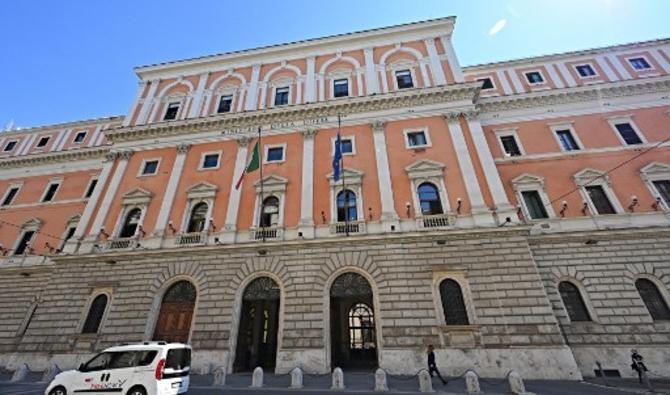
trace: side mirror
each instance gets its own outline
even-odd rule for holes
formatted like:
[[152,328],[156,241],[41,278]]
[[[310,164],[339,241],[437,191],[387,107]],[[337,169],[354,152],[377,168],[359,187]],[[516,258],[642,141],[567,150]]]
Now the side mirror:
[[78,368],[77,370],[81,372],[84,372],[85,370],[85,364],[83,363],[81,363]]

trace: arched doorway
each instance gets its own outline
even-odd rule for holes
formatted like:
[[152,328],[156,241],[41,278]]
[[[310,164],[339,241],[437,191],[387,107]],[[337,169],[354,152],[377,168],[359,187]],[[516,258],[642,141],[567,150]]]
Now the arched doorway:
[[251,371],[259,366],[266,370],[274,368],[276,363],[277,345],[277,335],[279,319],[280,289],[276,282],[268,277],[259,277],[248,284],[243,293],[235,358],[233,368],[235,372],[244,371]]
[[197,292],[195,287],[190,281],[178,281],[169,287],[163,296],[157,321],[154,332],[153,339],[159,341],[188,343],[190,328],[194,310]]
[[331,287],[330,293],[331,367],[337,367],[355,369],[373,369],[377,367],[377,353],[374,310],[372,289],[368,281],[361,275],[351,272],[347,272],[336,278]]

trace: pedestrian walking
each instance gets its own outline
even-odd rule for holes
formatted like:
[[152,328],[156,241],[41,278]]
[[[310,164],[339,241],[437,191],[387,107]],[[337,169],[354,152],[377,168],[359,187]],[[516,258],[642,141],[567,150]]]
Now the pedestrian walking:
[[427,353],[428,359],[428,370],[431,377],[433,377],[433,373],[435,373],[440,380],[442,381],[443,385],[447,385],[448,381],[443,378],[440,373],[436,365],[433,345],[428,345]]
[[632,361],[631,368],[637,372],[639,377],[639,383],[642,384],[643,382],[643,377],[647,369],[643,361],[643,357],[638,353],[636,349],[631,349],[631,357]]

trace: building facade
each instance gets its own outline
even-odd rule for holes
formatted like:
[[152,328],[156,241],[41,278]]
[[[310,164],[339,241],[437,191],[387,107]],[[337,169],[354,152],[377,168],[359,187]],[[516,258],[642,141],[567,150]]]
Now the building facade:
[[[432,343],[450,375],[474,368],[481,376],[499,377],[516,368],[524,377],[574,379],[594,375],[595,364],[631,377],[629,350],[636,347],[656,374],[670,374],[670,50],[670,40],[652,41],[461,68],[451,41],[455,18],[451,17],[286,44],[140,67],[137,94],[128,115],[0,133],[0,316],[0,366],[12,368],[25,361],[35,370],[56,362],[62,367],[72,367],[99,349],[122,342],[161,340],[190,342],[194,348],[194,367],[203,373],[221,365],[231,372],[261,367],[283,373],[301,365],[307,372],[324,373],[337,366],[347,369],[383,368],[392,373],[413,374],[425,365],[425,347]],[[342,140],[342,177],[333,175],[333,159],[338,129]],[[251,161],[260,130],[261,169],[240,176]]]

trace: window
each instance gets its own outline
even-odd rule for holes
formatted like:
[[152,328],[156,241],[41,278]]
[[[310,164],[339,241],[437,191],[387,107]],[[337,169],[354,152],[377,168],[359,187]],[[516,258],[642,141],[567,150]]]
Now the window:
[[357,206],[357,199],[355,193],[350,190],[344,190],[339,192],[337,196],[337,221],[340,222],[351,221],[355,221],[358,219]]
[[208,206],[205,202],[200,202],[195,205],[192,209],[190,219],[188,224],[187,233],[192,233],[201,232],[205,229],[207,218],[208,210]]
[[41,137],[36,146],[36,148],[40,148],[45,147],[48,143],[50,139],[49,135],[44,137]]
[[289,87],[279,87],[275,89],[275,94],[274,105],[276,106],[287,105],[289,102]]
[[333,81],[333,96],[336,98],[349,96],[349,91],[348,87],[349,83],[348,79],[338,79]]
[[446,279],[441,282],[439,287],[441,299],[446,325],[469,325],[469,321],[465,304],[461,288],[457,281],[451,279]]
[[505,156],[522,156],[521,152],[514,135],[508,135],[504,136],[500,136],[500,140],[504,150]]
[[431,183],[426,182],[420,185],[417,190],[421,209],[421,215],[434,215],[443,214],[443,211],[441,202],[439,192],[437,187]]
[[367,304],[361,303],[356,303],[351,308],[348,315],[349,323],[348,328],[349,330],[350,350],[360,350],[374,348],[375,346],[374,319],[374,315],[371,308]]
[[567,281],[562,281],[559,285],[558,289],[565,308],[571,321],[575,322],[582,321],[591,321],[591,318],[577,286],[572,283]]
[[632,125],[627,122],[625,123],[616,123],[615,127],[621,137],[627,145],[631,145],[642,144],[643,142],[636,132]]
[[21,188],[17,186],[15,187],[11,187],[6,193],[1,205],[6,206],[11,204],[18,193],[20,189]]
[[593,68],[590,64],[586,64],[582,65],[579,65],[575,66],[576,69],[579,75],[584,78],[596,76],[595,70]]
[[670,320],[670,310],[662,295],[656,285],[651,281],[647,279],[639,279],[634,283],[643,301],[654,321],[663,320]]
[[59,249],[59,252],[62,251],[66,244],[73,236],[76,230],[76,227],[74,226],[68,228],[64,238]]
[[20,241],[17,246],[14,252],[14,255],[21,255],[27,252],[30,253],[31,247],[30,249],[30,244],[36,232],[31,230],[32,231],[25,231],[22,235]]
[[85,194],[84,197],[86,198],[90,198],[92,195],[97,185],[98,179],[96,178],[97,179],[92,179],[89,184]]
[[544,83],[544,80],[540,72],[536,71],[531,71],[533,72],[529,72],[525,73],[526,78],[529,83],[532,84],[540,84]]
[[656,181],[652,181],[652,183],[655,187],[659,193],[661,198],[662,198],[665,203],[667,207],[670,207],[670,180],[658,180]]
[[482,82],[482,90],[494,89],[494,86],[491,78],[487,77],[485,78],[476,79],[478,80],[476,81]]
[[652,68],[648,61],[645,58],[641,57],[635,57],[637,58],[632,58],[628,59],[628,60],[632,67],[636,70],[647,70]]
[[284,160],[284,148],[282,147],[269,147],[267,148],[266,159],[266,163],[275,162],[280,162]]
[[344,154],[353,154],[354,152],[353,144],[353,140],[349,138],[350,139],[341,139],[341,153]]
[[129,211],[127,215],[122,227],[119,237],[124,238],[134,237],[138,228],[142,213],[142,212],[139,208],[135,208]]
[[542,200],[538,191],[522,191],[521,194],[524,201],[525,206],[529,215],[531,219],[541,219],[548,218],[547,211],[546,211]]
[[260,218],[259,227],[271,227],[279,225],[279,200],[276,196],[271,196],[264,199],[262,206],[261,214]]
[[103,318],[108,301],[108,297],[104,294],[99,294],[101,295],[96,296],[89,308],[89,311],[83,326],[82,330],[82,334],[94,334],[98,332],[101,322]]
[[47,189],[42,199],[42,202],[47,202],[52,201],[60,185],[59,183],[50,183],[47,187]]
[[159,162],[159,160],[149,160],[144,162],[144,166],[143,166],[141,175],[153,175],[157,173]]
[[78,132],[75,136],[74,140],[73,141],[74,144],[81,144],[84,140],[86,136],[86,132],[84,131],[80,132]]
[[557,130],[556,133],[562,148],[564,151],[568,151],[579,150],[580,148],[569,129],[563,130]]
[[217,109],[217,113],[224,113],[231,112],[233,97],[232,95],[226,95],[220,97],[219,104]]
[[203,155],[201,169],[209,169],[218,168],[219,166],[219,162],[220,154],[218,153],[211,153]]
[[173,348],[168,350],[165,366],[166,369],[171,369],[179,371],[188,369],[191,364],[191,348]]
[[400,70],[395,72],[395,76],[398,88],[399,89],[413,88],[414,87],[410,70]]
[[425,131],[410,131],[406,132],[407,144],[409,148],[418,147],[424,147],[428,146],[428,142]]
[[167,105],[167,108],[164,116],[164,120],[173,120],[177,118],[177,115],[180,108],[180,102],[172,102]]
[[12,141],[8,141],[3,150],[3,152],[8,152],[12,151],[15,147],[17,143],[18,142],[14,140]]
[[614,208],[606,194],[602,186],[598,185],[584,187],[594,207],[598,214],[617,214]]

